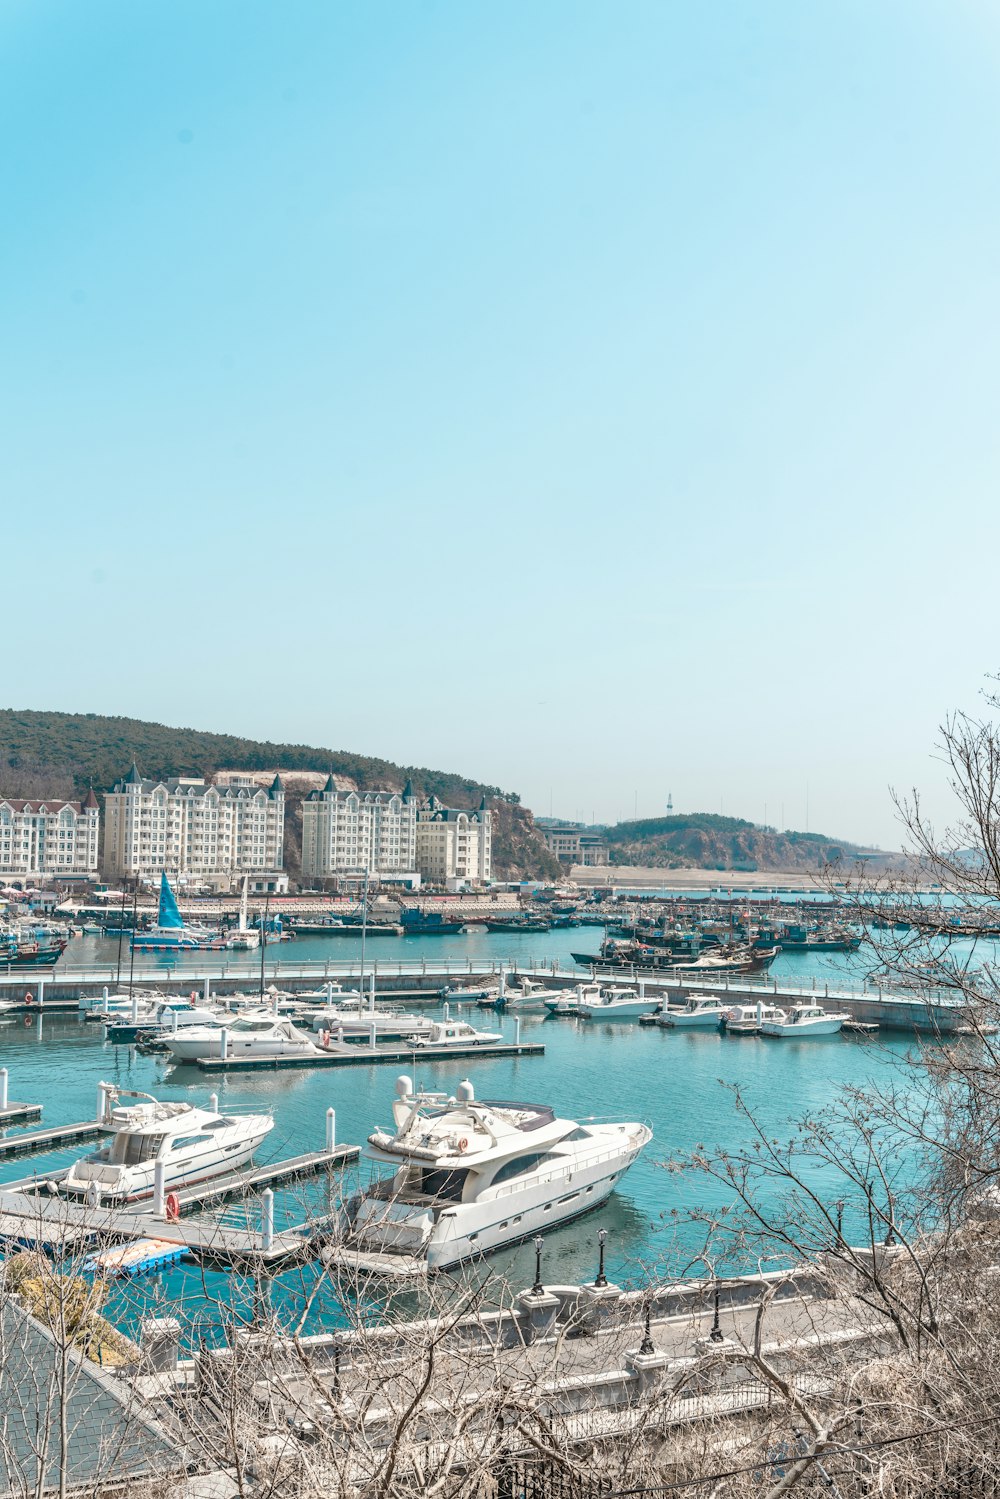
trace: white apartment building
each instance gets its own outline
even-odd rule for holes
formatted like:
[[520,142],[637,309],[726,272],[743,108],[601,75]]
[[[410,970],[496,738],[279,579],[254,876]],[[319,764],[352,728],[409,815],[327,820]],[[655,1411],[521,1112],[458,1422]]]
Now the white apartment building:
[[5,881],[38,877],[93,878],[97,875],[100,813],[98,801],[92,789],[84,801],[0,799],[0,878]]
[[484,796],[477,811],[445,808],[433,795],[418,809],[416,828],[416,851],[417,867],[423,880],[442,885],[454,880],[489,882],[492,871],[492,817]]
[[313,791],[303,800],[302,873],[304,880],[322,879],[342,873],[403,876],[416,874],[416,830],[417,802],[409,781],[402,794],[388,791],[338,791],[331,775],[322,789]]
[[284,829],[284,791],[277,775],[268,789],[256,785],[252,776],[234,777],[224,786],[209,785],[202,779],[184,777],[162,781],[143,779],[134,764],[129,774],[105,795],[106,815],[104,871],[107,878],[135,877],[155,879],[164,871],[171,877],[201,876],[222,885],[241,875],[282,869]]

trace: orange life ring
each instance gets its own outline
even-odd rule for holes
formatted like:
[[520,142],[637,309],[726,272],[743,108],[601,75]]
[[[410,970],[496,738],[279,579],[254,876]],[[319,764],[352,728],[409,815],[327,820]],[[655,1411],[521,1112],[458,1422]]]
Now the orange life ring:
[[177,1221],[180,1216],[180,1200],[176,1192],[169,1192],[165,1199],[165,1216],[168,1221]]
[[198,995],[196,990],[191,990],[189,996],[189,1000],[193,1001],[197,999]]
[[24,998],[24,1003],[29,1006],[34,1003],[34,998],[30,992],[26,992]]
[[459,1152],[464,1153],[468,1147],[468,1140],[466,1137],[462,1137],[458,1142],[458,1148]]

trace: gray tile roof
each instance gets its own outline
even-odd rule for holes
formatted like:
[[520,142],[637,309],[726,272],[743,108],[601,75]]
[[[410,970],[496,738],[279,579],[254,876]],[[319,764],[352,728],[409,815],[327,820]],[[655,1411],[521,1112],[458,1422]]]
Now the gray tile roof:
[[[11,1297],[0,1304],[0,1496],[32,1494],[57,1488],[64,1461],[69,1489],[85,1485],[100,1493],[102,1485],[124,1477],[180,1470],[185,1464],[174,1439],[137,1406],[128,1384],[108,1375],[75,1349],[68,1354],[64,1381],[60,1380],[60,1349],[48,1330]],[[60,1437],[60,1409],[65,1406],[67,1434],[65,1458]]]

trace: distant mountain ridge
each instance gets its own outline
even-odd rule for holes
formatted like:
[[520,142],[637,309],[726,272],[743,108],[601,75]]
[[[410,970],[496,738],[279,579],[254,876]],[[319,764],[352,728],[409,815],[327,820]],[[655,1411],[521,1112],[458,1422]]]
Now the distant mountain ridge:
[[833,863],[850,863],[857,859],[871,857],[873,850],[825,835],[764,828],[742,819],[707,813],[691,813],[621,823],[605,830],[611,864],[670,868],[693,867],[710,869],[783,871],[814,870]]

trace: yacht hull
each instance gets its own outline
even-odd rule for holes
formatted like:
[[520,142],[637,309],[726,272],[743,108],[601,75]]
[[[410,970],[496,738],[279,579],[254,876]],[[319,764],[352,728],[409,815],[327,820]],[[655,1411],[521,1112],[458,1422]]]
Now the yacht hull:
[[761,1035],[776,1038],[818,1037],[837,1034],[842,1029],[843,1018],[830,1016],[821,1020],[797,1022],[763,1022],[759,1027]]

